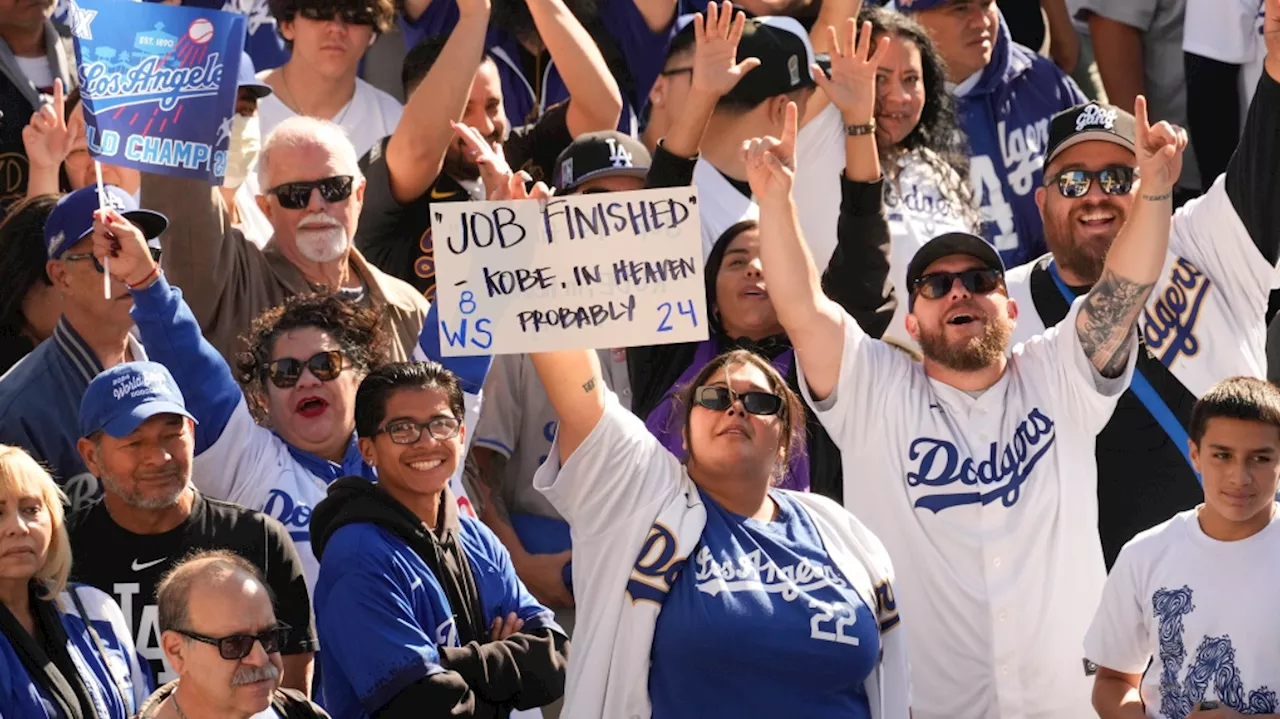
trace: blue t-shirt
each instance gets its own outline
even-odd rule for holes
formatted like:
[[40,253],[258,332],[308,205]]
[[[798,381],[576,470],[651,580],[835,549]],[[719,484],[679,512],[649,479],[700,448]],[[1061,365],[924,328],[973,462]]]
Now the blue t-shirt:
[[778,505],[777,520],[765,523],[731,513],[702,492],[708,518],[699,545],[671,588],[657,620],[648,683],[654,718],[697,717],[791,716],[869,719],[871,714],[864,683],[879,659],[880,645],[877,617],[851,583],[832,562],[808,513],[784,492],[774,490],[770,495]]

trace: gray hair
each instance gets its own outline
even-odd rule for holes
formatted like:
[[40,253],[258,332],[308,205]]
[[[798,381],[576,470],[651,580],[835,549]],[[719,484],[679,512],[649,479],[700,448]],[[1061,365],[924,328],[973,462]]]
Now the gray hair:
[[340,162],[355,179],[357,185],[362,178],[357,154],[345,130],[340,126],[330,121],[307,116],[294,116],[280,123],[266,137],[258,158],[257,174],[261,192],[273,187],[269,177],[270,157],[277,148],[316,145],[324,147],[339,158]]

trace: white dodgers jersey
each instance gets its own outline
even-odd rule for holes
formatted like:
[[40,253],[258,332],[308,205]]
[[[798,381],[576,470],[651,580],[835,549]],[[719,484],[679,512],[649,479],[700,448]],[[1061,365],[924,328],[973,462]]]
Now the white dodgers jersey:
[[899,608],[913,624],[908,632],[914,719],[1078,719],[1091,715],[1091,683],[1082,666],[1082,641],[1101,595],[1105,573],[1097,527],[1095,436],[1105,426],[1131,377],[1135,352],[1122,378],[1101,378],[1083,352],[1074,325],[1079,302],[1061,325],[1015,349],[1002,379],[977,397],[926,377],[923,367],[898,349],[868,337],[847,314],[844,318],[844,346],[838,385],[822,403],[805,396],[845,457],[844,502],[883,542],[898,569]]

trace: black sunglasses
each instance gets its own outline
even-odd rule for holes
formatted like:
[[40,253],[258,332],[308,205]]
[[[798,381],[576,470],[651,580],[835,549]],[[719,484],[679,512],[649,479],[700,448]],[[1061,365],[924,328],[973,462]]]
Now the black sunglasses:
[[1088,193],[1095,178],[1097,179],[1104,194],[1115,196],[1128,194],[1132,188],[1136,173],[1134,168],[1119,166],[1113,166],[1094,171],[1078,169],[1065,170],[1049,181],[1046,185],[1056,183],[1059,192],[1064,198],[1075,199],[1083,197]]
[[[93,253],[70,253],[62,256],[63,261],[78,261],[91,260],[93,264],[94,269],[100,274],[104,273],[105,269]],[[149,250],[153,261],[159,264],[162,256],[162,249],[151,247]]]
[[356,8],[341,10],[328,10],[312,7],[299,10],[299,15],[309,20],[320,22],[339,19],[347,25],[374,25],[374,17],[372,12],[365,8]]
[[994,269],[983,268],[966,270],[961,272],[942,272],[926,274],[916,280],[914,290],[921,296],[927,299],[934,300],[944,297],[949,293],[958,278],[966,290],[974,294],[988,294],[998,289],[1002,284],[1002,274]]
[[260,642],[265,652],[269,654],[278,653],[287,640],[288,634],[291,629],[288,625],[281,624],[258,634],[235,634],[220,638],[211,637],[183,630],[174,630],[180,634],[194,640],[217,647],[221,658],[228,660],[240,660],[252,653],[254,642]]
[[345,200],[351,195],[354,182],[353,176],[343,175],[329,177],[314,181],[285,183],[267,190],[267,194],[275,195],[283,208],[293,210],[304,209],[310,202],[312,190],[319,190],[322,199],[328,203],[337,203]]
[[462,423],[455,417],[439,416],[422,423],[407,419],[395,421],[381,428],[376,429],[371,436],[376,436],[385,432],[393,443],[403,445],[410,445],[418,442],[424,429],[428,432],[429,436],[438,441],[446,441],[455,437],[459,432]]
[[721,386],[704,386],[697,388],[694,394],[694,403],[714,411],[724,411],[729,409],[735,401],[740,401],[745,411],[754,415],[767,416],[777,414],[782,408],[782,399],[778,395],[761,391],[749,391],[742,393],[733,392],[730,388]]
[[267,367],[267,375],[271,382],[280,389],[292,388],[297,384],[305,367],[320,381],[327,382],[336,378],[346,366],[344,354],[339,349],[317,353],[304,361],[293,358],[282,358],[272,361]]

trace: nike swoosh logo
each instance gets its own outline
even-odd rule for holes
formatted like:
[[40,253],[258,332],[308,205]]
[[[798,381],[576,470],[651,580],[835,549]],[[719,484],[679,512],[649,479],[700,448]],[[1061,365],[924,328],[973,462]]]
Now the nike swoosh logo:
[[433,187],[430,192],[430,199],[434,200],[447,199],[452,198],[456,193],[449,191],[441,192]]
[[167,560],[167,556],[156,560],[143,563],[139,563],[137,559],[133,560],[131,567],[132,571],[138,572],[157,565]]

